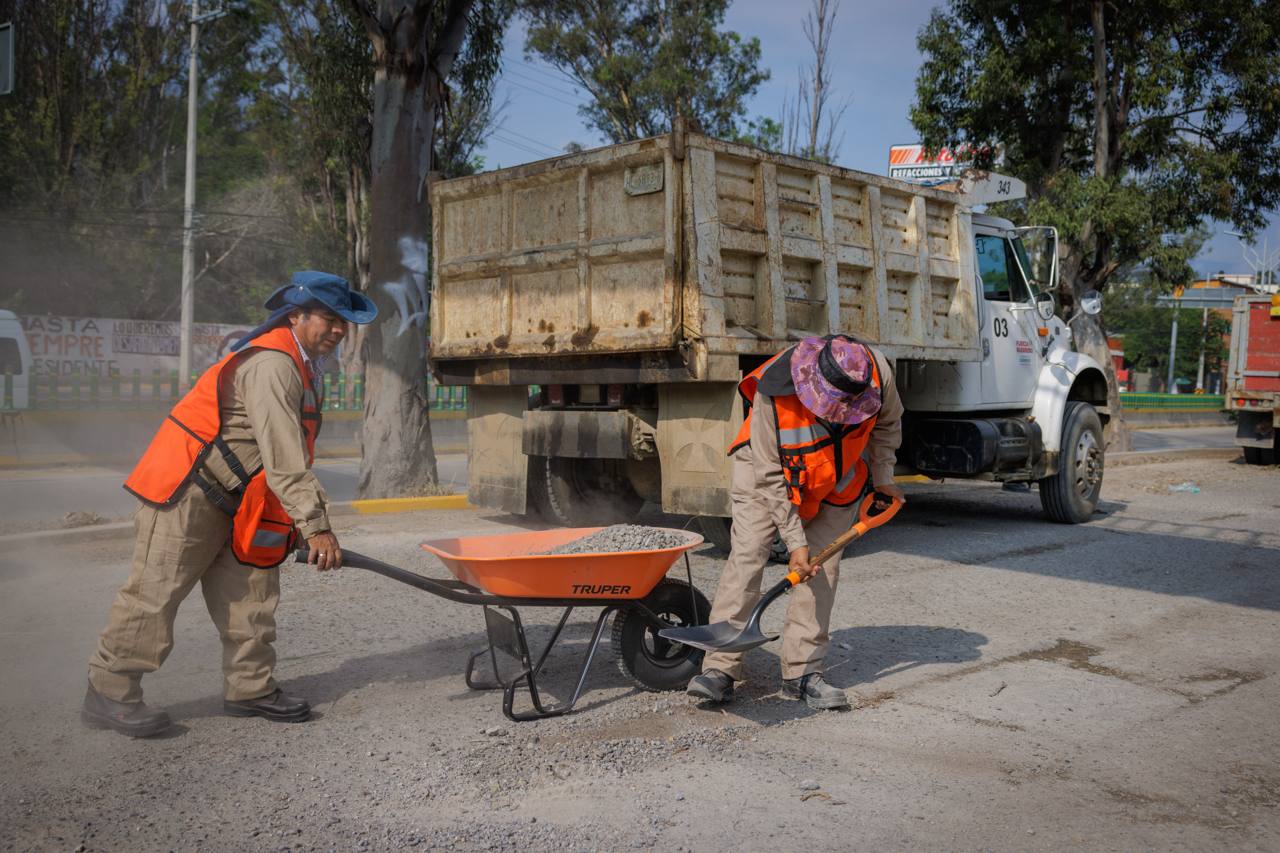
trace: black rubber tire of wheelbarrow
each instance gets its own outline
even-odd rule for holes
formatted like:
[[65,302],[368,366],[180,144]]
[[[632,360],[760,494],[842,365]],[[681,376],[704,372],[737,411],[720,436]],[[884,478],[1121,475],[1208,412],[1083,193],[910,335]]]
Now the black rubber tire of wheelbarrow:
[[[681,690],[701,671],[703,651],[661,640],[636,610],[625,606],[616,613],[612,627],[611,644],[614,661],[620,672],[639,689],[652,692]],[[711,611],[710,601],[694,586],[692,602],[689,584],[681,579],[663,578],[641,602],[658,616],[683,626],[706,624]],[[645,641],[655,643],[658,650],[675,650],[675,656],[654,655]]]

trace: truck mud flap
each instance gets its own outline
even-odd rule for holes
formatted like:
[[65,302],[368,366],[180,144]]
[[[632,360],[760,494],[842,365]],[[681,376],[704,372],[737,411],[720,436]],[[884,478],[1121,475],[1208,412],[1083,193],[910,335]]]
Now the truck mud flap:
[[658,446],[661,463],[662,491],[662,509],[671,513],[705,516],[727,516],[731,514],[730,488],[731,463],[726,450],[742,423],[743,415],[735,383],[694,383],[686,385],[662,385],[659,391]]
[[477,506],[519,514],[525,514],[528,470],[527,458],[522,451],[522,417],[528,401],[527,386],[473,386],[469,391],[468,446],[468,501]]

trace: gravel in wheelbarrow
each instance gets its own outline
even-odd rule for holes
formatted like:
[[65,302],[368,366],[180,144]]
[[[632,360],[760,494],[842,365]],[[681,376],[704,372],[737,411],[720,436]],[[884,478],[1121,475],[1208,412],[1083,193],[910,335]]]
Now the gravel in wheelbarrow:
[[[607,534],[607,541],[620,543],[624,541],[665,545],[633,550],[590,550],[595,546],[582,544],[606,529],[598,527],[584,528],[560,528],[551,530],[434,540],[422,543],[424,549],[436,555],[458,580],[495,595],[534,599],[642,599],[650,593],[682,553],[702,543],[703,538],[694,532],[665,528],[642,528],[644,539]],[[560,550],[572,546],[567,554]]]
[[546,552],[545,555],[595,554],[661,550],[687,546],[688,534],[684,531],[636,525],[621,524],[602,528],[598,532],[569,542]]

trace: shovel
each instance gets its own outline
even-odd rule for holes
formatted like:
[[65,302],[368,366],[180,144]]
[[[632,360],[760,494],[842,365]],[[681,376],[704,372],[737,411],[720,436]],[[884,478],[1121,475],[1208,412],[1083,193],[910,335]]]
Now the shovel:
[[[765,609],[782,594],[804,581],[793,571],[766,592],[751,613],[745,627],[740,629],[728,622],[721,622],[709,625],[661,629],[658,634],[662,638],[711,652],[742,652],[777,639],[777,635],[769,636],[760,629],[760,619]],[[889,521],[901,508],[903,500],[874,492],[866,496],[860,508],[860,518],[850,529],[836,538],[810,562],[815,565],[820,565],[870,530]]]

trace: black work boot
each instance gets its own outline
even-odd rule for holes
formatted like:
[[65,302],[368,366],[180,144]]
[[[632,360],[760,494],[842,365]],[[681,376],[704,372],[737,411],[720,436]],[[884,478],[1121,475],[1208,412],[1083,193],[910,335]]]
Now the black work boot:
[[307,700],[286,695],[279,688],[271,693],[255,699],[238,701],[224,700],[223,708],[227,715],[240,717],[259,716],[273,721],[286,722],[303,722],[309,718],[311,710]]
[[85,697],[81,715],[82,720],[88,727],[98,729],[110,729],[137,738],[154,736],[168,729],[172,723],[166,711],[148,708],[143,702],[124,703],[112,700],[102,695],[90,683]]
[[725,703],[733,699],[734,689],[734,680],[728,675],[716,669],[710,669],[692,678],[686,689],[687,694],[709,701],[717,703]]
[[808,707],[818,710],[836,710],[849,708],[850,704],[845,691],[827,683],[821,673],[813,672],[795,679],[788,679],[783,681],[783,694],[790,698],[803,699]]

